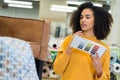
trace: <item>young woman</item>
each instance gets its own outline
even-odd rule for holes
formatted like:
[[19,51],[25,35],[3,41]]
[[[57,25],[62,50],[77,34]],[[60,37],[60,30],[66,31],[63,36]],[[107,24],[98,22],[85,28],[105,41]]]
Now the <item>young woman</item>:
[[[71,26],[73,31],[73,35],[70,35],[66,37],[58,52],[58,53],[53,66],[54,70],[56,73],[61,75],[61,79],[59,80],[110,80],[110,73],[109,69],[110,59],[110,50],[108,45],[101,41],[102,40],[106,38],[110,32],[110,27],[113,20],[111,16],[107,11],[100,7],[95,6],[90,2],[86,2],[84,3],[78,7],[78,9],[74,12],[72,17],[71,20],[70,24]],[[86,39],[94,41],[94,42],[99,44],[107,48],[107,49],[101,57],[98,56],[98,53],[94,56],[87,53],[81,50],[80,50],[70,47],[71,42],[76,35]]]

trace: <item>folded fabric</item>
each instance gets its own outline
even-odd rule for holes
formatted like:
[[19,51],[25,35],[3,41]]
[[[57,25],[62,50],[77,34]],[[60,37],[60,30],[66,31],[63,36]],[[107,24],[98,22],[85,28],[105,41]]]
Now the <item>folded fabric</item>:
[[38,78],[36,70],[34,58],[32,53],[30,45],[25,41],[19,39],[8,37],[0,37],[0,80],[38,80]]

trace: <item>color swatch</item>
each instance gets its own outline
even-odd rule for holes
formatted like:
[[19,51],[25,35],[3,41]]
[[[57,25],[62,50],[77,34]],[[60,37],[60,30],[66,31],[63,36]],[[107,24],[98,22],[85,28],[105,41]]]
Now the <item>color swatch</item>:
[[80,50],[85,51],[87,53],[95,55],[97,52],[98,54],[98,56],[101,57],[106,50],[107,49],[103,46],[97,43],[87,39],[77,36],[75,36],[70,45],[71,47],[76,48]]

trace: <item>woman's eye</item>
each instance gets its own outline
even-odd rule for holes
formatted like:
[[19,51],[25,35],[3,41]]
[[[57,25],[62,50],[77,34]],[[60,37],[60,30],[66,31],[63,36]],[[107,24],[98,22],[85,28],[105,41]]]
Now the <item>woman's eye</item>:
[[91,17],[86,17],[88,19]]

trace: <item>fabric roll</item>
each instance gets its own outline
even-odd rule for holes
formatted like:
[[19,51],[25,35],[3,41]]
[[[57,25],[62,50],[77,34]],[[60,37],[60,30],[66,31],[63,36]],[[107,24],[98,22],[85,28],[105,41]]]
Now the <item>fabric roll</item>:
[[48,66],[46,65],[44,65],[43,68],[42,73],[42,77],[48,77],[49,75],[50,70]]
[[115,74],[120,74],[120,64],[116,63],[113,63],[115,64],[112,64],[112,72]]
[[110,73],[112,73],[112,65],[110,64],[109,70],[110,68]]
[[117,59],[117,55],[115,53],[111,52],[110,55],[110,64],[112,64],[116,63]]
[[55,73],[53,69],[49,71],[51,72],[49,74],[51,78],[56,78],[60,77],[56,74]]
[[117,80],[120,80],[120,74],[119,74],[117,75],[116,76]]
[[110,49],[111,49],[111,53],[115,53],[117,56],[118,61],[120,61],[120,48],[116,46],[111,46]]

